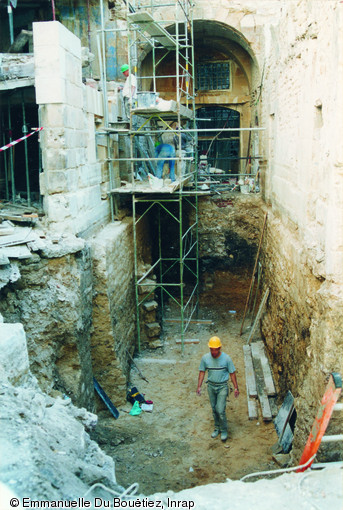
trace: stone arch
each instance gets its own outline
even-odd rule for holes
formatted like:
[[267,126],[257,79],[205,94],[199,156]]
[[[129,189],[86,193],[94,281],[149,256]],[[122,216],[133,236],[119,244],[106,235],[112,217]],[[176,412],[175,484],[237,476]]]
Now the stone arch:
[[[258,89],[260,76],[257,60],[249,42],[244,35],[235,28],[220,21],[199,19],[194,21],[194,40],[195,76],[197,72],[197,67],[200,62],[230,62],[231,84],[230,89],[197,91],[196,101],[196,108],[208,105],[229,108],[237,111],[240,116],[240,124],[242,128],[248,128],[255,125],[257,114],[254,98]],[[161,51],[156,53],[155,60],[156,66],[154,70],[151,51],[147,49],[143,49],[139,57],[139,75],[144,76],[152,76],[154,71],[157,76],[170,76],[175,75],[175,57],[172,51],[166,55]],[[172,78],[157,78],[156,87],[161,97],[165,99],[174,99],[177,79]],[[242,131],[240,137],[240,157],[239,172],[243,172],[245,168],[244,157],[250,154],[250,147],[255,145],[251,142],[255,135],[249,135],[249,131]],[[152,79],[142,79],[142,90],[153,90]],[[175,33],[175,24],[168,28],[169,33]]]

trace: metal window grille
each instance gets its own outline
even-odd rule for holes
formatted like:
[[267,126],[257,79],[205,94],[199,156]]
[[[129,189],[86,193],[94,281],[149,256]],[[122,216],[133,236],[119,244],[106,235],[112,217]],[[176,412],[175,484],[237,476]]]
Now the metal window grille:
[[197,66],[196,81],[196,85],[198,90],[215,90],[230,89],[230,62],[213,62],[211,63],[199,63]]
[[[199,154],[207,154],[209,164],[230,173],[237,173],[239,168],[240,144],[240,137],[238,131],[215,133],[211,131],[199,133],[198,144],[198,148]],[[212,106],[200,107],[196,112],[196,116],[201,122],[197,122],[198,127],[211,129],[216,128],[240,128],[240,116],[238,112],[228,108]],[[202,121],[199,119],[205,119]]]

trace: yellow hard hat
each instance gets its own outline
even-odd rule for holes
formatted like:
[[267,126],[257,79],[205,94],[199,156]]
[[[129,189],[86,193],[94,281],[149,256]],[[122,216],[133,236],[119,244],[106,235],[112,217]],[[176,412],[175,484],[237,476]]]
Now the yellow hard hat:
[[211,348],[217,348],[222,347],[222,344],[220,338],[216,336],[212,336],[214,337],[211,337],[208,343],[208,346]]

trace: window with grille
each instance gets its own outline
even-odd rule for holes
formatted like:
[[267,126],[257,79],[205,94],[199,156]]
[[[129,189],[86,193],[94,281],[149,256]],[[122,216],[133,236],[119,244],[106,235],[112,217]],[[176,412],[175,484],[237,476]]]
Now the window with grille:
[[197,67],[196,78],[196,88],[199,90],[215,90],[230,89],[231,80],[230,79],[230,62],[222,62],[198,63]]
[[239,169],[240,153],[240,140],[239,131],[224,131],[220,132],[220,129],[226,128],[240,128],[240,114],[236,111],[228,108],[215,106],[200,107],[196,112],[197,126],[202,130],[207,128],[212,129],[220,128],[218,131],[199,131],[198,138],[198,147],[199,155],[206,154],[209,162],[211,166],[221,169],[228,173],[238,173]]

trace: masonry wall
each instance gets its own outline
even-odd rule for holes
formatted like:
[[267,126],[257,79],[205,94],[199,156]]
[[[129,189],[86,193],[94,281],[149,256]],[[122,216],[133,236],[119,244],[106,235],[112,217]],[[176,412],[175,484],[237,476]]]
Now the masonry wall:
[[310,265],[317,275],[336,283],[343,283],[343,202],[342,171],[343,151],[341,142],[343,131],[342,107],[343,57],[343,42],[337,35],[342,24],[342,6],[339,2],[315,1],[285,2],[278,24],[266,26],[264,48],[267,63],[262,96],[263,125],[268,129],[264,138],[264,151],[268,158],[268,169],[265,186],[265,199],[300,229],[299,234],[303,239]]
[[[136,307],[134,277],[134,259],[132,218],[127,218],[121,222],[111,223],[90,241],[94,268],[93,315],[92,350],[92,358],[95,376],[115,404],[119,405],[125,402],[130,362],[130,357],[134,352],[137,346],[136,331]],[[137,252],[138,260],[150,261],[150,248],[148,228],[146,223],[143,219],[137,226]]]
[[293,448],[294,458],[299,458],[314,418],[319,401],[323,394],[328,374],[333,370],[342,373],[343,344],[339,333],[342,329],[343,229],[342,145],[340,141],[343,134],[341,94],[343,79],[343,47],[341,39],[337,37],[342,21],[342,5],[336,2],[311,1],[283,2],[278,20],[272,20],[265,26],[264,39],[261,48],[265,55],[266,66],[260,105],[262,124],[267,128],[261,139],[266,160],[263,172],[263,193],[269,208],[267,227],[263,248],[265,283],[271,291],[262,325],[262,331],[269,351],[275,362],[275,376],[278,380],[282,396],[289,388],[293,394],[298,415]]
[[33,23],[34,44],[36,101],[40,106],[40,125],[44,128],[41,134],[41,143],[43,171],[40,176],[40,185],[41,193],[44,197],[44,208],[50,228],[59,231],[67,231],[74,234],[85,235],[91,230],[107,221],[109,217],[109,200],[104,190],[108,189],[108,174],[98,160],[95,133],[95,118],[101,119],[103,115],[102,96],[98,91],[82,83],[81,58],[81,44],[79,39],[58,22]]

